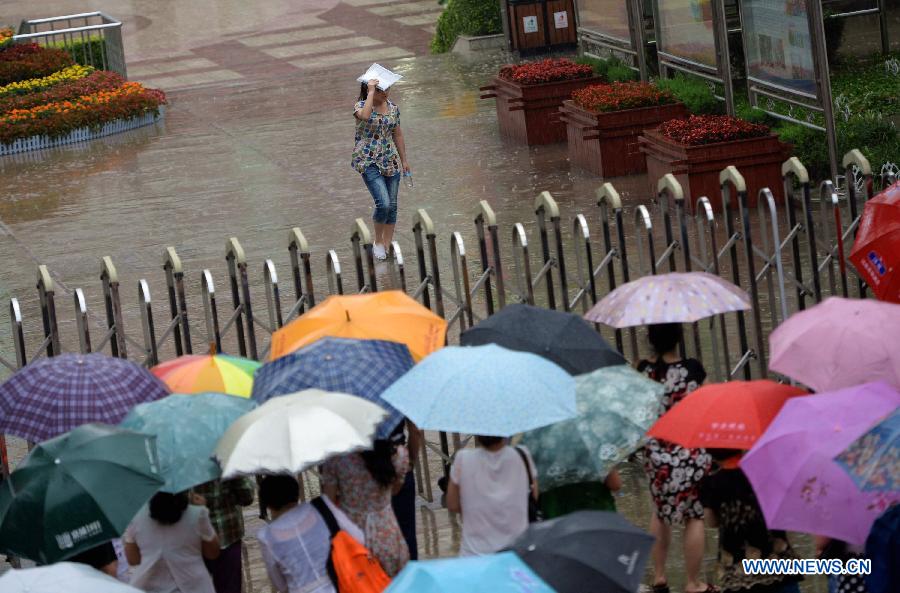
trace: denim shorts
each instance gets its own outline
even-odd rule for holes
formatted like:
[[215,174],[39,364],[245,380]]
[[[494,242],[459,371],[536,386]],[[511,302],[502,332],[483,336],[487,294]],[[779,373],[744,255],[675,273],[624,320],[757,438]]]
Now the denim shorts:
[[373,217],[374,223],[389,224],[396,224],[397,217],[398,191],[401,177],[399,173],[392,176],[384,176],[375,165],[369,165],[362,174],[363,180],[373,198],[375,206]]

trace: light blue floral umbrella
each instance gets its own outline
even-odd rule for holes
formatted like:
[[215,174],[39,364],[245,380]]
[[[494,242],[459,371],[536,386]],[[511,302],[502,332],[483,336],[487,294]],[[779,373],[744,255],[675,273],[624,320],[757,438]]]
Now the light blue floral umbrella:
[[852,443],[834,459],[850,476],[862,491],[900,492],[900,406]]
[[522,442],[531,452],[537,467],[541,490],[545,491],[568,484],[584,482],[603,481],[613,466],[635,450],[651,425],[658,419],[665,389],[662,384],[651,380],[624,364],[602,368],[576,377],[576,392],[578,415],[572,419],[528,432],[523,437]]
[[233,422],[257,406],[256,402],[247,398],[211,392],[196,394],[174,394],[157,401],[136,406],[119,425],[124,428],[156,436],[160,462],[160,472],[166,482],[161,491],[175,493],[221,477],[220,465],[213,458],[214,450],[218,441]]
[[515,553],[509,551],[491,555],[410,562],[394,579],[384,593],[555,593],[555,590],[548,585],[527,566]]
[[427,357],[385,391],[382,398],[423,429],[505,437],[571,418],[576,414],[575,380],[559,366],[537,355],[510,350],[491,344],[477,347],[447,347]]

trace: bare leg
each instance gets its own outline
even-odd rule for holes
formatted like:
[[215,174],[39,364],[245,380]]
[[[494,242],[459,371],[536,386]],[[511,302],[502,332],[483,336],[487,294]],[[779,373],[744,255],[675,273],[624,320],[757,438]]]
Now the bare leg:
[[393,237],[395,225],[393,224],[382,224],[382,230],[383,244],[385,248],[389,253],[391,245]]
[[651,553],[654,566],[654,584],[664,584],[667,582],[666,569],[667,558],[671,537],[671,527],[660,520],[654,510],[651,518],[650,531],[655,538]]
[[705,540],[704,522],[700,519],[689,519],[686,523],[683,537],[686,577],[685,592],[693,593],[707,590],[704,582],[700,580],[700,573],[704,556]]
[[384,245],[387,247],[384,242],[385,229],[388,225],[381,223],[376,222],[374,225],[375,232],[374,243]]

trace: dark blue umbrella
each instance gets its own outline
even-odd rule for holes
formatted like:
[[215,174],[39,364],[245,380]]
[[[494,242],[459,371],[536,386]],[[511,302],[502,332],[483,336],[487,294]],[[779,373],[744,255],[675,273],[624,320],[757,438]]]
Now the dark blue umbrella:
[[630,593],[638,590],[654,538],[616,513],[604,511],[578,511],[553,520],[533,524],[511,545],[511,550],[517,553],[530,568],[559,593]]
[[383,407],[389,414],[387,418],[378,428],[376,438],[387,438],[404,419],[402,414],[381,398],[381,394],[398,379],[414,366],[414,361],[406,345],[395,342],[326,337],[292,353],[265,364],[255,373],[252,398],[261,404],[274,397],[313,388],[356,395]]
[[99,353],[84,354],[64,354],[34,361],[18,371],[0,386],[0,434],[9,434],[34,442],[47,440],[87,423],[98,422],[114,425],[119,423],[134,406],[162,398],[169,394],[169,389],[146,369],[133,362]]
[[512,304],[479,323],[461,335],[460,344],[464,346],[479,346],[493,343],[508,349],[532,353],[543,357],[555,363],[572,375],[586,374],[602,367],[627,364],[623,356],[606,342],[590,324],[577,315],[524,304]]

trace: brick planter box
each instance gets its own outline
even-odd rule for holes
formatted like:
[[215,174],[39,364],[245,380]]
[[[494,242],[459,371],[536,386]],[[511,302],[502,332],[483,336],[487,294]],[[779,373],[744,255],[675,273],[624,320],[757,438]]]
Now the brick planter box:
[[569,99],[574,91],[589,85],[603,82],[599,77],[594,77],[531,85],[523,85],[495,76],[491,85],[480,88],[482,99],[496,98],[497,116],[500,132],[503,137],[519,143],[530,145],[551,144],[566,141],[566,126],[559,118],[559,109],[563,101]]
[[735,165],[746,181],[749,207],[756,207],[758,190],[768,186],[779,203],[783,202],[783,185],[781,175],[781,164],[789,157],[791,146],[783,143],[774,135],[735,141],[695,146],[688,146],[677,143],[654,130],[647,130],[639,139],[641,152],[646,155],[647,173],[651,194],[656,194],[656,182],[667,173],[673,173],[684,188],[687,209],[692,212],[697,198],[707,196],[716,211],[721,211],[722,207],[719,173],[729,165]]
[[560,109],[561,119],[567,127],[568,155],[571,162],[602,177],[613,177],[644,173],[647,169],[644,154],[640,151],[638,138],[644,130],[658,127],[665,120],[686,118],[688,114],[686,107],[680,103],[619,111],[599,113],[584,109],[571,100],[565,100]]

